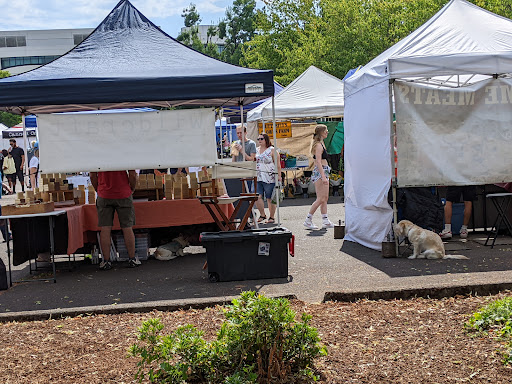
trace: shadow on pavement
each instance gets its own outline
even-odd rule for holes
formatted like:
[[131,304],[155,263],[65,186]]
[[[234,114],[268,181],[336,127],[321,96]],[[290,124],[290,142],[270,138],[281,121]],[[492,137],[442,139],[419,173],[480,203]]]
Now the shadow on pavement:
[[[57,283],[50,281],[42,281],[18,283],[6,291],[0,291],[0,313],[104,305],[114,305],[124,303],[139,303],[153,301],[235,296],[246,290],[258,291],[268,284],[286,284],[292,281],[291,275],[286,278],[209,283],[207,270],[202,269],[205,259],[205,253],[198,253],[168,261],[160,261],[152,259],[143,262],[142,266],[132,269],[127,267],[127,262],[114,263],[114,269],[107,271],[100,271],[97,266],[81,260],[75,262],[74,267],[70,272],[68,262],[57,262]],[[51,276],[49,272],[44,277]]]
[[[341,251],[385,273],[390,277],[401,277],[435,275],[478,272],[501,271],[512,270],[512,247],[506,245],[500,246],[496,246],[492,249],[470,240],[465,243],[460,243],[457,241],[451,241],[446,244],[447,254],[461,254],[469,258],[469,260],[456,260],[452,259],[440,260],[415,259],[411,260],[406,257],[394,258],[382,258],[381,252],[370,249],[354,242],[344,241]],[[413,252],[409,250],[404,256],[410,255]]]

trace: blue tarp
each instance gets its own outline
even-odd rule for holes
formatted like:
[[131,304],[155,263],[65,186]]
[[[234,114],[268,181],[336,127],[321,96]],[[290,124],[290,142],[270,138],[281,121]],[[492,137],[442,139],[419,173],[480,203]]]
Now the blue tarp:
[[257,70],[239,67],[211,58],[180,43],[162,31],[142,14],[127,0],[122,0],[94,31],[80,44],[64,55],[45,65],[25,73],[0,80],[0,109],[18,113],[43,113],[118,108],[121,102],[122,107],[196,105],[211,106],[248,104],[274,94],[273,74],[272,70]]

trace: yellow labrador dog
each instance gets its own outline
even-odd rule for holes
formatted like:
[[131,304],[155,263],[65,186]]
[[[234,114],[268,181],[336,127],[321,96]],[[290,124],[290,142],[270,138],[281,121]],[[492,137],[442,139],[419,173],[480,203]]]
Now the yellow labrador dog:
[[411,259],[421,258],[434,259],[469,259],[462,255],[446,255],[443,243],[439,235],[433,232],[420,227],[407,220],[401,220],[394,228],[395,234],[398,236],[403,236],[407,237],[414,247],[413,254],[408,258]]

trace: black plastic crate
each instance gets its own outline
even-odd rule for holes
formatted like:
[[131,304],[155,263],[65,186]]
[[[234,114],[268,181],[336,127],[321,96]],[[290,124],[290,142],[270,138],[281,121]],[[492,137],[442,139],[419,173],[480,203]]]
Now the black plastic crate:
[[210,282],[263,279],[270,278],[282,278],[288,276],[288,244],[292,238],[292,234],[287,228],[281,228],[246,230],[248,231],[207,232],[201,233],[201,241],[206,249],[208,266],[208,274]]

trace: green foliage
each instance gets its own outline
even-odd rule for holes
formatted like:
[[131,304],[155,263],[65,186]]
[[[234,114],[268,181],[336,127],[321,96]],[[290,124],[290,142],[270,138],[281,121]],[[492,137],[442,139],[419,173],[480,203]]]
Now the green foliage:
[[0,78],[3,78],[11,76],[9,75],[11,74],[7,71],[0,70]]
[[12,114],[7,112],[1,112],[0,110],[0,123],[1,123],[8,127],[11,127],[21,123],[23,118],[19,115]]
[[201,21],[201,20],[200,16],[196,8],[196,4],[190,3],[189,7],[183,9],[183,12],[181,16],[184,18],[184,23],[185,27],[190,27],[198,25]]
[[131,355],[140,358],[136,378],[141,381],[147,378],[152,382],[163,383],[204,382],[233,384],[283,382],[295,382],[299,380],[316,380],[312,368],[314,359],[327,353],[326,348],[321,345],[317,330],[309,325],[312,316],[303,314],[299,322],[295,321],[295,313],[291,310],[288,300],[267,298],[252,292],[245,292],[223,311],[226,319],[217,335],[216,341],[207,342],[202,338],[204,334],[190,325],[179,328],[170,335],[162,335],[163,326],[158,319],[152,319],[143,323],[139,330],[138,343],[132,346],[130,350]]
[[464,325],[464,326],[468,332],[474,332],[478,334],[490,334],[499,339],[505,341],[505,349],[502,351],[504,364],[512,363],[512,297],[508,297],[503,299],[492,302],[472,315],[470,319]]
[[[264,0],[265,7],[257,12],[255,37],[244,44],[242,64],[255,68],[274,69],[276,81],[286,86],[308,67],[314,65],[339,78],[343,78],[350,69],[365,64],[421,26],[446,4],[448,0],[376,0],[372,1],[360,0]],[[508,18],[512,18],[512,6],[509,0],[475,0],[471,2],[483,8]]]
[[224,39],[225,43],[224,49],[220,56],[223,61],[237,65],[242,65],[243,49],[244,44],[252,40],[255,34],[257,13],[256,8],[256,0],[234,0],[233,5],[227,8],[224,20],[219,23],[218,30],[218,34],[219,38]]

